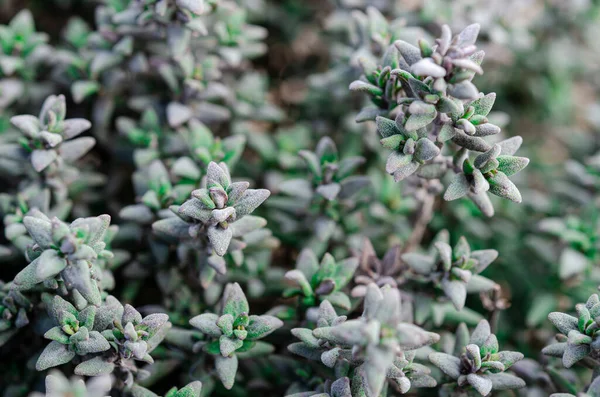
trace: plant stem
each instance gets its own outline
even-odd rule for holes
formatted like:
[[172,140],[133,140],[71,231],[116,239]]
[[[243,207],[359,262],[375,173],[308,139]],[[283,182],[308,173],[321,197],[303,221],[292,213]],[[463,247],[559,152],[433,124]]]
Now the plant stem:
[[427,191],[428,185],[425,185],[423,189],[425,190],[425,195],[411,233],[401,251],[403,253],[412,251],[418,246],[419,246],[423,238],[428,225],[432,218],[435,201],[435,196]]

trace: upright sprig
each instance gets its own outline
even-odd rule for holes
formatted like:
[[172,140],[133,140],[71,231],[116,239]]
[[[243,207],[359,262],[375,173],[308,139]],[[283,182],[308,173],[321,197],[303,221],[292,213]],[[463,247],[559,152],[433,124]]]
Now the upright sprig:
[[450,396],[461,396],[461,391],[475,390],[480,396],[487,396],[493,390],[504,390],[524,388],[525,384],[523,380],[505,371],[515,363],[523,358],[523,353],[499,350],[498,341],[495,335],[491,333],[490,326],[486,320],[482,320],[470,335],[466,326],[462,323],[457,330],[453,353],[433,353],[429,354],[429,360],[454,382],[445,387]]
[[596,321],[600,319],[600,300],[597,294],[592,294],[585,304],[576,304],[577,318],[568,314],[559,312],[553,312],[548,315],[548,318],[560,332],[556,338],[559,342],[551,344],[541,351],[548,356],[560,357],[565,368],[569,368],[579,361],[584,360],[583,363],[594,368],[598,366],[596,361],[600,347],[600,342],[598,330],[600,329],[600,323]]
[[56,325],[44,334],[45,338],[51,340],[38,359],[35,368],[40,371],[70,362],[76,355],[83,356],[108,351],[111,346],[101,333],[94,329],[94,323],[97,311],[95,306],[89,306],[80,311],[68,302],[58,296],[54,296],[49,305],[50,314]]
[[284,296],[289,297],[298,296],[300,307],[315,307],[321,300],[327,300],[334,305],[346,310],[351,309],[351,303],[349,297],[342,290],[351,280],[354,273],[359,264],[357,258],[347,258],[343,260],[336,261],[332,255],[328,253],[324,255],[320,263],[314,253],[309,249],[305,249],[300,254],[297,261],[295,270],[288,271],[285,275],[286,279],[293,283],[294,287],[284,291]]
[[247,299],[239,284],[235,283],[227,285],[223,295],[222,309],[220,315],[209,313],[202,314],[191,319],[190,324],[198,329],[210,339],[200,342],[194,347],[198,350],[202,349],[214,357],[216,370],[221,381],[227,389],[231,389],[235,381],[238,365],[238,356],[251,357],[258,355],[267,354],[273,351],[272,345],[258,340],[263,338],[282,326],[283,322],[274,316],[266,315],[251,315]]
[[19,154],[23,159],[28,158],[36,172],[41,172],[47,169],[50,165],[55,164],[54,168],[58,171],[63,163],[75,161],[87,153],[95,145],[95,139],[91,137],[83,137],[71,140],[91,127],[91,122],[81,118],[65,119],[66,113],[66,101],[63,95],[51,96],[46,99],[38,116],[28,115],[13,116],[10,121],[23,134],[23,138],[19,142],[22,148]]
[[[365,61],[362,65],[364,74],[361,79],[351,83],[350,90],[367,92],[375,106],[364,108],[357,117],[357,122],[375,119],[383,147],[393,150],[387,159],[386,170],[397,182],[414,174],[423,179],[441,179],[450,169],[457,174],[444,195],[445,200],[453,200],[468,195],[486,216],[492,216],[494,212],[492,204],[486,192],[517,202],[521,202],[521,196],[516,186],[507,178],[525,168],[530,160],[526,158],[513,156],[521,142],[521,137],[515,137],[492,146],[483,137],[499,134],[501,128],[489,122],[488,117],[497,96],[493,93],[482,95],[471,81],[477,73],[484,73],[481,67],[484,51],[477,51],[475,44],[480,25],[475,24],[467,27],[453,38],[449,26],[443,25],[441,36],[433,47],[424,40],[419,40],[419,48],[401,40],[396,41],[387,51],[381,61],[381,65]],[[469,151],[483,153],[470,160]],[[451,156],[443,153],[445,148],[453,152]]]
[[157,232],[180,239],[180,241],[208,254],[208,265],[220,274],[224,274],[226,270],[226,264],[223,257],[228,251],[240,253],[246,245],[243,240],[243,236],[266,225],[266,219],[249,215],[269,197],[270,193],[267,189],[249,189],[249,182],[232,182],[228,167],[223,163],[211,162],[208,166],[205,187],[192,192],[192,197],[177,208],[172,208],[174,215],[158,221],[153,224],[153,229]]
[[401,258],[401,251],[399,245],[395,245],[389,248],[381,260],[377,256],[370,239],[364,239],[360,252],[355,253],[359,260],[359,264],[354,277],[354,281],[356,285],[351,292],[352,297],[364,297],[366,293],[369,284],[374,283],[380,287],[387,285],[397,288],[401,281],[403,270],[405,270]]
[[402,255],[402,259],[416,274],[415,279],[424,282],[432,282],[436,287],[440,288],[451,301],[457,310],[461,310],[465,304],[467,293],[487,291],[493,288],[496,284],[491,280],[478,274],[484,271],[497,257],[499,253],[495,250],[480,250],[472,251],[466,239],[462,236],[453,248],[449,244],[449,233],[441,232],[434,243],[431,256],[417,253],[407,253]]
[[97,306],[101,304],[102,298],[102,267],[100,262],[102,258],[109,258],[113,255],[111,251],[106,250],[105,235],[110,223],[110,217],[106,215],[95,217],[77,219],[69,225],[55,218],[51,219],[41,212],[37,211],[25,217],[23,222],[35,244],[28,249],[27,254],[30,264],[17,274],[12,283],[12,288],[21,291],[29,290],[42,283],[44,287],[64,295],[69,295],[78,302],[78,306],[85,305],[85,301]]
[[303,342],[290,345],[289,349],[293,352],[314,360],[318,360],[328,367],[336,367],[338,372],[351,377],[353,395],[379,396],[387,387],[389,381],[395,383],[403,394],[411,388],[411,382],[417,387],[432,387],[436,385],[435,380],[429,376],[430,370],[426,367],[413,362],[414,350],[434,343],[439,340],[439,335],[424,330],[414,324],[403,322],[400,305],[400,294],[397,289],[386,286],[380,288],[370,283],[365,299],[364,311],[361,317],[353,320],[347,320],[343,317],[337,317],[331,305],[325,302],[321,304],[316,328],[311,333],[303,329],[296,329],[293,334]]

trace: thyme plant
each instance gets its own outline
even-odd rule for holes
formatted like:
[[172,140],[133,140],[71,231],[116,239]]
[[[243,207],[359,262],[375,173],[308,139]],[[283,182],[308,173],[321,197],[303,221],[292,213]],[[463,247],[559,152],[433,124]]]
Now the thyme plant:
[[384,0],[338,0],[326,2],[288,0],[7,0],[0,4],[0,378],[1,397],[71,396],[196,397],[204,396],[379,397],[398,396],[600,397],[600,272],[600,162],[597,60],[600,7],[597,1],[496,1]]

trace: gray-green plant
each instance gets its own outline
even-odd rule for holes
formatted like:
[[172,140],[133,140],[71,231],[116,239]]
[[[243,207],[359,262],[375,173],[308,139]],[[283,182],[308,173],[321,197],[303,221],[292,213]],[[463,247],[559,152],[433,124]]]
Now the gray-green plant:
[[237,395],[346,397],[427,396],[598,396],[596,341],[600,245],[597,76],[600,5],[595,1],[444,1],[338,0],[327,2],[260,0],[123,0],[22,2],[7,0],[0,5],[0,311],[0,389],[7,397],[52,396],[188,397]]
[[[456,331],[456,339],[452,354],[438,352],[429,354],[429,360],[436,366],[460,388],[467,391],[467,396],[469,390],[474,391],[473,395],[487,396],[492,391],[518,389],[525,386],[525,382],[518,377],[506,372],[512,365],[523,358],[522,353],[510,351],[500,351],[496,335],[491,333],[490,326],[486,320],[482,320],[470,335],[466,326],[462,323]],[[452,384],[449,390],[454,388]]]
[[458,310],[462,309],[465,304],[467,293],[472,293],[486,291],[492,289],[495,283],[491,280],[478,274],[484,271],[498,256],[498,252],[494,250],[482,250],[472,251],[464,236],[460,238],[454,247],[449,246],[449,235],[443,231],[438,235],[429,255],[414,253],[406,253],[402,255],[402,259],[415,274],[415,279],[424,282],[431,282],[444,293]]
[[296,265],[296,269],[288,271],[284,277],[292,283],[293,287],[288,289],[283,292],[284,296],[291,297],[298,295],[300,306],[311,307],[317,306],[320,301],[326,300],[334,305],[347,310],[351,308],[350,298],[342,291],[350,281],[358,265],[358,260],[355,258],[348,258],[338,261],[330,254],[326,253],[320,261],[320,263],[315,255],[310,249],[305,249],[299,255]]
[[297,328],[291,332],[302,341],[288,346],[292,352],[307,358],[320,361],[325,366],[336,369],[336,373],[348,375],[351,379],[352,394],[376,396],[386,392],[388,382],[395,383],[402,393],[406,393],[412,387],[434,387],[437,383],[429,375],[430,371],[426,366],[412,362],[415,355],[414,350],[439,341],[439,335],[424,330],[417,326],[402,321],[402,313],[400,307],[400,294],[398,290],[387,285],[381,288],[372,283],[367,286],[363,314],[359,319],[347,320],[345,316],[337,317],[334,308],[325,300],[320,306],[317,321],[317,326],[314,330]]
[[258,341],[284,325],[280,319],[270,315],[251,315],[247,299],[239,284],[233,283],[226,286],[223,296],[221,314],[205,313],[191,319],[189,323],[207,336],[207,340],[198,342],[193,349],[197,350],[201,349],[214,357],[216,371],[225,388],[229,389],[233,387],[238,366],[238,357],[253,357],[257,355],[267,354],[273,351],[273,346],[265,342]]
[[[493,216],[494,210],[486,192],[517,202],[522,201],[518,188],[507,178],[527,166],[529,159],[513,156],[522,141],[516,137],[494,146],[482,138],[500,133],[500,128],[489,122],[488,117],[496,98],[495,92],[483,96],[471,81],[475,75],[483,73],[481,66],[485,53],[477,50],[475,43],[480,27],[476,24],[469,26],[453,38],[450,28],[446,24],[442,28],[442,33],[433,48],[426,40],[419,40],[419,48],[399,39],[389,47],[379,64],[366,60],[362,61],[363,77],[350,85],[351,90],[368,93],[374,105],[363,109],[357,117],[358,122],[375,119],[383,147],[392,150],[387,160],[386,170],[398,182],[414,174],[425,179],[439,179],[449,171],[454,171],[456,175],[444,194],[445,200],[452,200],[468,195],[486,216]],[[450,146],[450,155],[443,155],[442,148]],[[469,152],[480,152],[471,163]]]

